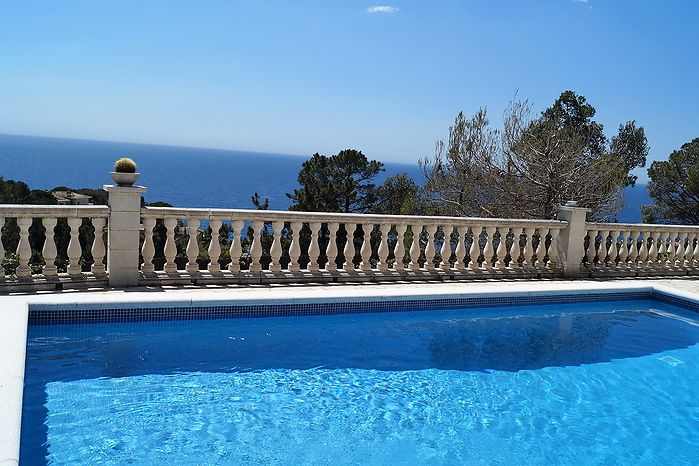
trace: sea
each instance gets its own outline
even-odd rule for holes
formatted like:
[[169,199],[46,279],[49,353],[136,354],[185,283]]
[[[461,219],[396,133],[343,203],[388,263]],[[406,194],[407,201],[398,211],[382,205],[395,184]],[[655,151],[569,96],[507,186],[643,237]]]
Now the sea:
[[[128,156],[135,160],[142,175],[137,183],[148,187],[144,197],[147,202],[165,201],[177,207],[254,208],[250,198],[257,192],[262,199],[269,198],[271,210],[286,210],[292,202],[286,195],[298,187],[297,176],[302,164],[308,157],[292,155],[118,142],[85,140],[0,134],[0,177],[24,181],[33,189],[51,189],[58,186],[98,188],[105,184],[111,184],[109,173],[116,158]],[[620,222],[639,223],[641,205],[651,203],[645,186],[638,184],[625,192],[626,207],[616,219]],[[378,185],[386,178],[399,173],[406,173],[421,184],[425,178],[417,164],[384,163],[385,170],[375,179]]]

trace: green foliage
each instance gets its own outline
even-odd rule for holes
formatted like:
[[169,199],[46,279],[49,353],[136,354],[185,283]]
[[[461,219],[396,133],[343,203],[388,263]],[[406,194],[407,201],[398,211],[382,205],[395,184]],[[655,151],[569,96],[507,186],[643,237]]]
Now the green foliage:
[[360,213],[368,212],[376,199],[376,186],[371,182],[383,169],[383,164],[375,160],[370,160],[360,151],[348,149],[329,157],[316,153],[308,160],[304,162],[298,176],[299,189],[295,189],[293,194],[287,193],[288,197],[294,201],[289,210],[301,211]]
[[588,159],[596,158],[605,152],[607,140],[603,130],[603,125],[592,120],[596,113],[596,109],[588,102],[584,96],[579,96],[571,90],[565,90],[557,99],[552,106],[543,111],[540,118],[533,122],[531,131],[536,140],[545,141],[547,136],[543,133],[553,129],[564,136],[573,137],[581,141],[583,148],[583,156]]
[[19,181],[5,180],[0,176],[0,204],[29,204],[52,205],[58,203],[50,192],[39,190],[31,190],[26,183]]
[[135,173],[137,168],[136,163],[132,159],[124,157],[117,160],[114,165],[114,171],[122,173]]
[[649,180],[648,187],[649,193],[655,203],[654,205],[647,205],[642,208],[643,221],[649,223],[673,223],[699,225],[699,137],[683,145],[680,149],[672,152],[667,161],[654,161],[648,171]]
[[405,173],[399,173],[386,179],[382,185],[377,188],[375,204],[370,209],[371,213],[395,215],[433,215],[434,211],[427,198],[422,188],[411,178]]
[[637,176],[628,173],[636,167],[641,167],[645,166],[647,158],[649,152],[649,148],[643,127],[636,127],[636,121],[631,121],[619,126],[618,134],[612,137],[610,143],[610,153],[614,156],[622,160],[623,166],[627,177],[626,184],[630,186],[634,186],[637,180]]

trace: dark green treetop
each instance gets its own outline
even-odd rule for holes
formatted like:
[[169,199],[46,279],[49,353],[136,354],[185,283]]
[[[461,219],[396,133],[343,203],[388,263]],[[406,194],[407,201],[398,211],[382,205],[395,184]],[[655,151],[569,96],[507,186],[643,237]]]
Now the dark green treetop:
[[375,205],[371,209],[371,213],[395,215],[434,215],[434,214],[421,186],[420,186],[409,176],[405,173],[399,173],[386,179],[382,185],[377,188],[377,192]]
[[667,161],[654,161],[648,170],[649,181],[648,186],[649,193],[655,203],[654,205],[647,205],[642,208],[643,221],[649,223],[662,223],[699,224],[699,138],[695,138],[690,142],[683,144],[680,149],[672,152]]
[[329,157],[316,153],[308,160],[304,162],[298,176],[299,189],[295,189],[293,194],[286,194],[294,202],[289,209],[299,211],[332,212],[357,213],[367,212],[375,202],[376,192],[376,186],[371,182],[383,169],[383,164],[375,160],[370,160],[360,151],[348,149]]

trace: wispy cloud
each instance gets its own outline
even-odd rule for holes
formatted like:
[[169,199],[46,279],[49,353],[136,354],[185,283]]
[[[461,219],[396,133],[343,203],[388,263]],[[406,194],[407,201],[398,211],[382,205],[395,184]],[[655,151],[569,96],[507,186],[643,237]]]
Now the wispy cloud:
[[388,14],[400,12],[401,11],[399,8],[391,6],[372,6],[367,9],[366,12],[371,14],[380,13],[388,13]]
[[587,4],[589,0],[573,0],[574,2],[579,3]]

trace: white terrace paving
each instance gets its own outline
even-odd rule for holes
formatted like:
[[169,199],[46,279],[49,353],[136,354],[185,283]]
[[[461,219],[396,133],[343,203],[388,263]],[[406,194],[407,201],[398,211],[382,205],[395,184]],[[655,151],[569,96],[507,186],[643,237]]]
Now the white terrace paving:
[[172,287],[140,287],[136,288],[86,291],[70,290],[58,292],[44,292],[12,295],[0,297],[0,303],[54,304],[59,307],[78,303],[82,306],[124,303],[138,303],[210,301],[240,302],[279,300],[307,301],[323,299],[401,297],[406,296],[435,296],[475,294],[569,291],[588,292],[622,287],[629,288],[663,286],[680,291],[699,294],[699,277],[684,277],[683,278],[572,280],[507,280],[497,279],[476,281],[434,282],[409,282],[313,284],[285,284]]
[[175,288],[132,288],[124,290],[69,291],[0,296],[0,465],[18,464],[21,412],[26,344],[28,305],[47,307],[83,309],[110,308],[137,303],[139,307],[173,306],[232,304],[252,304],[278,302],[312,302],[378,300],[396,298],[424,298],[536,294],[564,294],[658,289],[699,302],[699,280],[695,277],[664,279],[570,280],[493,280],[440,283],[403,283],[323,284],[277,285]]

